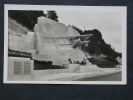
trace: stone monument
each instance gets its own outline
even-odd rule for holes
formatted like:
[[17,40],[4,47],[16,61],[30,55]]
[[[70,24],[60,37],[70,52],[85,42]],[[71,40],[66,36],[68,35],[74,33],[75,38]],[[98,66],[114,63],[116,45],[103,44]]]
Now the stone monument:
[[33,71],[34,61],[32,60],[29,59],[31,58],[27,58],[13,57],[8,57],[8,80],[20,80],[18,79],[24,80],[28,78],[31,79],[32,75],[33,75]]
[[39,17],[37,23],[34,28],[35,35],[36,41],[36,51],[38,51],[33,54],[33,59],[49,61],[52,61],[53,63],[53,65],[58,65],[63,66],[63,64],[68,64],[70,63],[69,58],[71,61],[71,63],[75,63],[78,62],[80,63],[86,59],[86,57],[81,49],[77,47],[75,48],[74,49],[73,43],[75,43],[76,38],[80,38],[80,35],[74,28],[66,26],[63,24],[59,22],[54,21],[45,17]]

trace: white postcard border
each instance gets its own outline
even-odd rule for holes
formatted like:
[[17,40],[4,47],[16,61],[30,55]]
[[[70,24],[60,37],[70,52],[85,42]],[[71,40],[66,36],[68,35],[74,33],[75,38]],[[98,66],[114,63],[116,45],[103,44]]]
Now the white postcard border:
[[[127,84],[127,7],[125,6],[70,6],[48,5],[21,5],[15,4],[17,5],[11,4],[5,4],[4,7],[4,61],[3,82],[5,83],[22,84],[100,84],[117,85],[123,85]],[[76,10],[81,11],[113,11],[122,11],[122,43],[122,81],[9,81],[7,80],[8,64],[8,10],[42,10],[46,9],[46,8],[50,10],[55,10],[72,11]],[[85,9],[88,8],[90,9]]]

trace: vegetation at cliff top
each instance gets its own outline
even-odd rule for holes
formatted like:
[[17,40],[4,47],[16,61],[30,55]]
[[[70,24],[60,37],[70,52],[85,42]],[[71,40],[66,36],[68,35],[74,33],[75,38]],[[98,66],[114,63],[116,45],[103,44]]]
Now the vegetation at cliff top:
[[[84,47],[84,50],[90,54],[94,55],[92,54],[98,55],[103,54],[107,56],[107,57],[105,58],[110,59],[115,62],[114,59],[119,56],[120,57],[121,57],[121,53],[116,52],[114,49],[112,49],[111,45],[106,43],[102,37],[102,34],[98,29],[88,30],[83,31],[75,26],[72,25],[73,28],[77,30],[80,34],[81,35],[89,34],[93,34],[93,36],[88,40],[91,42],[89,42],[87,47]],[[54,11],[47,11],[47,15],[46,13],[45,15],[43,11],[25,11],[13,10],[9,10],[9,17],[10,17],[15,20],[19,23],[30,29],[32,32],[34,27],[34,26],[37,22],[37,17],[43,16],[49,18],[53,20],[58,21],[58,16],[56,12]]]

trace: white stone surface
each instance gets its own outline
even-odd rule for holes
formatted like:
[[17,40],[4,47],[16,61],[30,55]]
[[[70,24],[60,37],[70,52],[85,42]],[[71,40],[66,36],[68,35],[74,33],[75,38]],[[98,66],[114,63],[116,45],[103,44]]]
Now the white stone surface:
[[69,72],[72,73],[79,73],[80,71],[80,65],[78,64],[69,64]]
[[43,76],[48,75],[56,74],[63,73],[69,73],[69,70],[67,69],[49,69],[47,70],[34,70],[33,73],[34,78],[35,77],[40,76],[42,76],[45,75]]
[[26,58],[12,57],[8,57],[8,80],[16,80],[28,78],[33,76],[33,72],[34,62],[33,60],[30,60],[30,58]]
[[[82,59],[86,59],[86,58],[83,52],[79,49],[73,49],[72,47],[71,40],[68,39],[69,36],[80,35],[76,30],[71,27],[68,27],[63,24],[59,22],[54,21],[45,17],[39,17],[37,23],[34,28],[35,34],[37,38],[37,46],[38,54],[36,54],[34,55],[34,59],[40,60],[51,61],[53,62],[53,65],[60,65],[67,64],[68,59],[71,59],[72,63],[77,62],[77,61],[80,62],[84,60]],[[65,61],[67,62],[62,62]]]
[[[63,24],[59,22],[54,21],[45,17],[39,17],[37,23],[34,28],[34,32],[29,32],[26,34],[20,34],[19,36],[15,35],[9,35],[9,48],[15,50],[25,52],[29,52],[33,50],[37,51],[32,54],[33,59],[47,61],[54,61],[52,62],[56,65],[59,64],[59,65],[63,64],[59,61],[63,61],[62,60],[67,62],[69,58],[71,59],[72,63],[76,62],[77,61],[81,62],[82,61],[86,58],[84,54],[81,50],[77,49],[73,49],[72,46],[71,41],[66,37],[70,36],[79,35],[79,34],[76,30],[71,27],[68,27]],[[8,31],[12,31],[14,30],[10,30]],[[66,62],[65,64],[67,64]]]
[[64,64],[64,67],[68,68],[70,73],[96,73],[105,72],[103,70],[95,65],[86,65],[72,64]]
[[95,65],[87,65],[83,66],[80,66],[80,72],[83,73],[99,73],[102,72],[100,73],[105,72],[101,69],[103,68],[100,68]]
[[26,34],[21,34],[20,36],[14,35],[9,35],[9,42],[8,46],[9,44],[9,49],[15,50],[19,51],[26,52],[29,50],[33,50],[34,48],[34,40],[35,42],[34,37],[34,32],[29,32]]

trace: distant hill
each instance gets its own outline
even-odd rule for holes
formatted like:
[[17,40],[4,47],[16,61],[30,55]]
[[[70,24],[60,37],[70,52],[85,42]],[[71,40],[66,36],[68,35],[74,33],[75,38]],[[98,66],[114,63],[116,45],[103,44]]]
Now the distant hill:
[[[88,30],[83,31],[78,28],[75,26],[72,27],[75,28],[81,35],[92,34],[93,34],[91,38],[90,36],[89,42],[87,48],[86,46],[82,48],[91,55],[95,55],[96,56],[91,58],[88,60],[94,64],[96,64],[100,67],[108,67],[106,66],[112,67],[113,65],[113,67],[118,64],[118,60],[117,62],[116,57],[122,57],[122,54],[117,52],[113,49],[112,50],[111,45],[106,43],[102,37],[102,34],[98,29]],[[106,56],[104,57],[99,58],[101,59],[96,59],[102,54]]]
[[92,34],[94,35],[90,38],[90,42],[89,42],[87,47],[84,49],[87,51],[91,54],[102,54],[113,57],[114,58],[119,57],[117,56],[121,57],[121,53],[116,52],[115,50],[111,48],[111,45],[106,43],[102,37],[102,35],[100,31],[96,29],[92,30],[87,30],[82,33],[85,34]]
[[85,51],[90,53],[91,54],[98,54],[96,55],[103,54],[109,56],[111,56],[115,58],[119,56],[120,57],[121,57],[121,53],[116,52],[115,50],[111,48],[111,45],[106,43],[102,37],[102,34],[98,29],[88,30],[83,31],[75,26],[71,26],[74,28],[81,34],[79,35],[93,34],[91,38],[89,40],[91,41],[89,42],[87,47],[84,47]]

